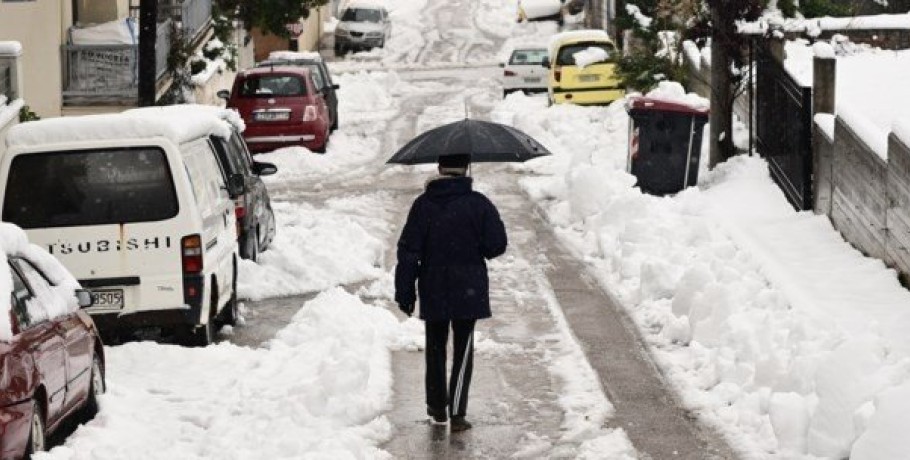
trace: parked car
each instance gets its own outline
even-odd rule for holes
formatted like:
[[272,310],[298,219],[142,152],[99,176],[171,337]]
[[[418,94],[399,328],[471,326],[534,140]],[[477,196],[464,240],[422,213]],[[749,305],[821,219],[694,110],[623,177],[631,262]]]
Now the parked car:
[[518,16],[518,22],[533,21],[556,21],[559,26],[563,26],[565,12],[563,8],[564,0],[518,0],[517,8]]
[[81,289],[74,277],[53,257],[41,248],[29,244],[23,231],[14,225],[3,223],[0,227],[0,238],[4,243],[0,249],[3,260],[0,264],[1,277],[7,280],[2,289],[10,303],[0,309],[6,320],[0,321],[0,460],[20,459],[45,450],[45,439],[69,419],[93,417],[97,409],[97,397],[105,391],[105,363],[102,343],[91,317],[81,308],[92,304],[91,293]]
[[89,310],[100,330],[115,338],[119,331],[137,327],[173,328],[181,344],[207,345],[215,338],[215,322],[233,324],[239,316],[235,291],[239,256],[234,199],[245,192],[242,175],[233,175],[226,181],[210,136],[230,137],[231,125],[217,116],[200,113],[174,113],[166,117],[137,114],[96,115],[48,119],[17,125],[7,134],[8,152],[0,161],[0,199],[3,221],[14,223],[25,229],[30,239],[48,250],[97,295],[95,305]]
[[334,83],[328,68],[321,56],[315,52],[304,52],[277,51],[270,53],[268,60],[257,63],[257,67],[269,67],[280,65],[302,66],[310,69],[313,79],[318,91],[322,93],[328,105],[331,124],[331,131],[337,130],[339,125],[338,108],[338,99],[336,91],[340,89],[339,85]]
[[335,31],[335,40],[334,49],[336,56],[344,54],[348,50],[367,50],[377,47],[383,47],[386,41],[391,35],[391,23],[388,12],[384,7],[368,0],[360,0],[347,4],[343,10]]
[[261,152],[287,146],[300,145],[317,152],[324,152],[329,138],[331,124],[328,105],[323,94],[318,91],[309,69],[297,66],[268,66],[242,71],[237,75],[231,93],[222,95],[228,99],[227,106],[238,111],[246,124],[244,137],[251,151]]
[[[550,103],[571,103],[583,105],[607,104],[624,96],[625,92],[616,71],[618,53],[614,44],[606,32],[599,30],[579,30],[556,34],[551,40],[548,59],[544,61],[544,67],[549,68],[548,93]],[[576,55],[581,52],[598,55],[602,58],[580,65],[576,61]]]
[[210,140],[215,148],[226,182],[233,176],[239,175],[243,177],[244,192],[235,198],[235,212],[238,228],[238,244],[241,257],[256,261],[260,253],[267,250],[276,233],[276,225],[268,191],[260,176],[267,176],[277,172],[277,167],[273,164],[253,160],[241,133],[246,126],[235,110],[218,108],[213,106],[187,104],[181,105],[144,108],[127,111],[128,114],[134,114],[168,116],[174,113],[191,113],[201,111],[205,114],[213,114],[230,123],[232,130],[229,138],[214,135],[210,136]]
[[527,93],[546,92],[548,87],[547,82],[547,70],[542,66],[548,55],[547,49],[543,47],[525,47],[513,50],[507,62],[502,64],[503,69],[503,92],[505,96],[514,91],[522,91]]

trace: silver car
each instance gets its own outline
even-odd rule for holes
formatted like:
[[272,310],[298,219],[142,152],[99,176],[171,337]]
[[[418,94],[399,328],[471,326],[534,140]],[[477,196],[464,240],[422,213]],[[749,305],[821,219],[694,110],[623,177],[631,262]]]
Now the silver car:
[[335,29],[335,41],[334,50],[336,55],[340,55],[349,50],[366,50],[378,47],[383,47],[386,40],[391,35],[391,25],[388,12],[384,7],[369,3],[358,2],[349,5],[343,10],[340,20]]

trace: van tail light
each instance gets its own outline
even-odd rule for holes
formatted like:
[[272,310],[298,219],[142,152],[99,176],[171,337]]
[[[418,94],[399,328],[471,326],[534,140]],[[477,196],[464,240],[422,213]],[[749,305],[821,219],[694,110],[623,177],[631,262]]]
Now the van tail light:
[[312,105],[307,105],[304,111],[303,122],[309,122],[317,120],[317,113],[316,106]]
[[554,78],[556,82],[560,82],[561,80],[562,73],[561,68],[558,68],[558,67],[554,69]]
[[182,259],[183,271],[184,275],[191,275],[201,273],[203,269],[203,251],[201,237],[197,234],[185,236],[181,241]]
[[515,72],[510,70],[505,70],[504,72],[504,76],[508,77],[512,77],[516,76]]

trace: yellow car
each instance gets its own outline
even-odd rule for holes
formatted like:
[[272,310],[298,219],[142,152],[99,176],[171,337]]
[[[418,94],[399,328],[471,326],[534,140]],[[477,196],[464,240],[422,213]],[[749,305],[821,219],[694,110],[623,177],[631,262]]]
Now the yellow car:
[[579,30],[556,34],[551,40],[549,51],[550,59],[544,62],[544,66],[549,68],[548,90],[550,103],[572,103],[582,105],[608,104],[625,96],[625,91],[616,72],[616,62],[619,56],[615,45],[606,32],[598,30]]

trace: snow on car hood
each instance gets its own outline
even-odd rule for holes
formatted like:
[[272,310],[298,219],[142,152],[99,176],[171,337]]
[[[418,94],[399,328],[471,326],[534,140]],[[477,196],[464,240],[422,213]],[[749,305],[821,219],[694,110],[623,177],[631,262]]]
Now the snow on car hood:
[[[74,312],[79,308],[75,294],[75,290],[80,288],[79,283],[60,262],[41,247],[29,243],[25,232],[16,225],[0,222],[0,256],[2,263],[0,270],[0,298],[10,299],[13,289],[12,276],[8,262],[9,257],[24,257],[39,268],[53,285],[52,290],[35,292],[36,301],[30,301],[27,306],[31,318],[38,321],[52,319]],[[0,341],[10,341],[13,337],[9,302],[0,302]]]
[[560,12],[561,6],[561,2],[558,0],[522,0],[519,4],[519,6],[524,12],[527,18],[531,19],[556,15]]

